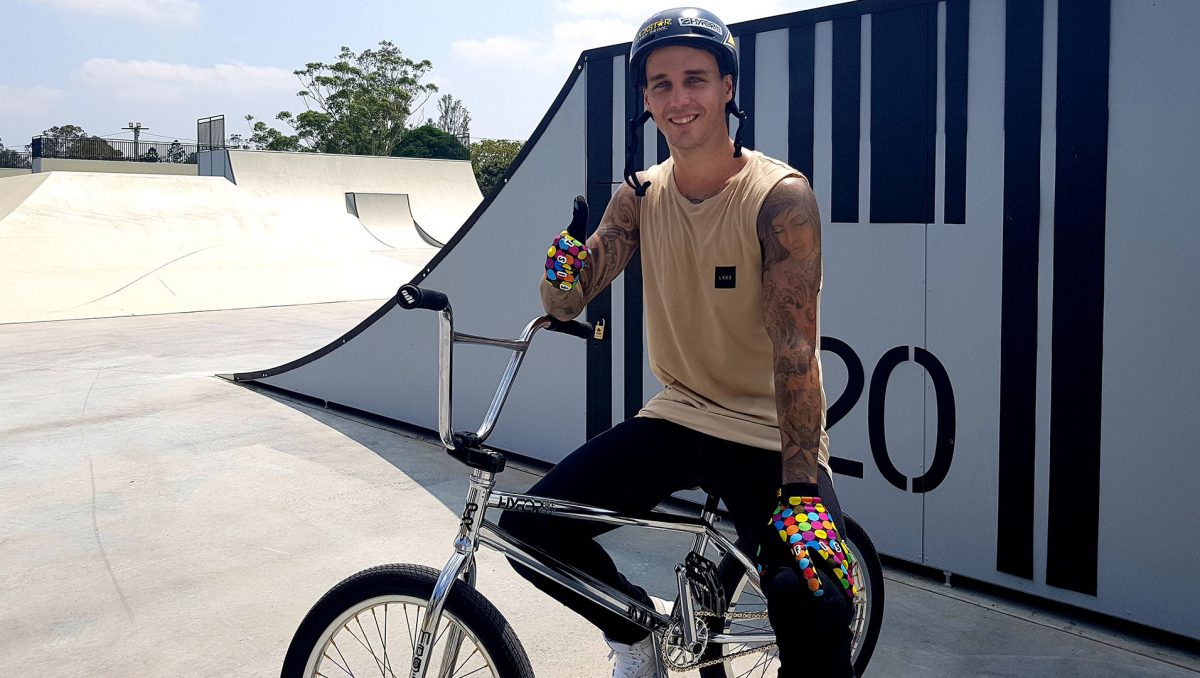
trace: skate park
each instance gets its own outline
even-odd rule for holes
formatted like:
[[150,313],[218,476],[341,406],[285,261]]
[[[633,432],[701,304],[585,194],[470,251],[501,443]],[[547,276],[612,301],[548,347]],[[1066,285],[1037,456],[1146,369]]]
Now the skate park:
[[[1095,196],[1064,149],[1090,120],[1077,110],[1056,130],[1056,116],[1078,103],[1052,85],[1080,78],[1078,43],[1061,44],[1058,23],[1079,5],[1060,1],[1031,17],[976,0],[968,3],[865,3],[735,26],[750,75],[755,147],[808,166],[827,222],[826,333],[848,347],[827,358],[829,402],[854,391],[855,375],[871,385],[830,430],[842,461],[841,493],[889,559],[885,626],[868,675],[1193,675],[1198,597],[1186,564],[1198,551],[1188,495],[1195,368],[1185,338],[1194,330],[1196,273],[1188,180],[1198,139],[1190,126],[1200,102],[1194,55],[1174,37],[1200,20],[1191,4],[1112,2],[1107,80],[1100,232],[1067,223],[1055,202],[1089,213]],[[399,283],[414,282],[449,293],[464,331],[511,336],[540,311],[534,285],[546,239],[566,224],[575,193],[601,205],[620,177],[625,141],[624,45],[587,51],[496,195],[422,204],[423,194],[363,159],[337,158],[310,168],[269,153],[219,152],[195,183],[122,174],[100,180],[54,172],[0,180],[0,233],[26,263],[44,260],[43,250],[75,259],[5,267],[0,340],[3,346],[3,485],[4,655],[34,675],[275,674],[294,626],[326,589],[358,569],[386,562],[445,563],[464,497],[466,472],[436,444],[435,325],[431,315],[397,309],[389,301]],[[500,478],[515,489],[657,388],[643,366],[635,279],[627,275],[591,313],[611,328],[603,344],[547,335],[534,348],[494,440],[529,459]],[[871,83],[905,21],[930,22],[938,49],[929,104],[914,114],[932,117],[928,205],[886,204],[894,180],[886,127],[873,127],[874,106],[902,96]],[[529,587],[494,553],[480,552],[480,587],[514,625],[540,677],[607,675],[606,646],[586,624]],[[1098,496],[1064,491],[1055,450],[1071,450],[1076,465],[1090,459],[1054,432],[1081,426],[1053,395],[1088,385],[1062,381],[1053,364],[1087,371],[1086,315],[1059,299],[1102,309],[1101,402],[1093,444]],[[996,469],[1009,467],[1000,440],[1013,425],[1005,371],[1015,291],[1028,294],[1024,329],[1038,366],[1028,374],[1031,532],[1014,537],[999,518],[1021,514]],[[1147,580],[1145,555],[1103,530],[1093,555],[1064,570],[1049,539],[1066,495],[1109,524],[1126,508],[1109,497],[1132,494],[1153,507],[1158,521],[1137,536],[1175,555],[1158,564],[1163,586]],[[587,363],[587,385],[561,404],[576,425],[550,441],[536,434],[544,413],[542,374],[565,361]],[[609,540],[620,561],[651,588],[670,589],[671,546],[636,536]],[[456,419],[476,423],[503,363],[493,355],[464,354]],[[833,91],[846,57],[845,35],[856,36],[854,192],[843,194],[845,92]],[[937,484],[941,392],[914,349],[933,353],[951,382],[955,409],[952,463]],[[34,230],[51,221],[85,232],[101,223],[139,229],[143,251],[115,247],[111,231],[69,248],[35,249],[62,234]],[[1039,101],[1013,96],[1030,63],[1021,31],[1044,22]],[[810,119],[790,115],[801,95],[764,84],[809,63]],[[869,406],[877,376],[886,370],[886,453],[872,437]],[[205,235],[171,224],[218,202],[226,216]],[[1019,246],[1040,256],[1031,270],[1001,255]],[[922,513],[921,526],[896,524],[899,506]],[[1040,206],[1017,198],[1021,179],[1043,196]],[[84,280],[70,278],[84,254],[98,261]],[[908,349],[891,367],[881,359],[897,345]],[[1029,567],[1006,554],[1025,544]],[[657,162],[660,148],[644,144],[644,161]],[[1155,429],[1128,431],[1130,416]]]

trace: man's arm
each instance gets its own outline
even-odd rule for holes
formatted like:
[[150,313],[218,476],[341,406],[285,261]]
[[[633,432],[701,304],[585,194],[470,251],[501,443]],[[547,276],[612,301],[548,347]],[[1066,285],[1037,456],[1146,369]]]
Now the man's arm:
[[560,320],[570,320],[576,317],[592,299],[605,289],[622,271],[637,249],[639,242],[639,224],[640,202],[628,185],[622,184],[610,201],[598,227],[586,243],[590,253],[587,266],[580,272],[578,281],[570,291],[564,291],[549,283],[544,277],[539,288],[544,309],[549,314]]
[[807,181],[801,178],[786,178],[774,187],[764,202],[758,220],[758,232],[764,255],[762,285],[763,307],[767,332],[773,344],[775,385],[782,444],[783,483],[817,483],[818,455],[823,424],[822,393],[817,358],[817,340],[818,294],[820,290],[822,269],[819,209]]

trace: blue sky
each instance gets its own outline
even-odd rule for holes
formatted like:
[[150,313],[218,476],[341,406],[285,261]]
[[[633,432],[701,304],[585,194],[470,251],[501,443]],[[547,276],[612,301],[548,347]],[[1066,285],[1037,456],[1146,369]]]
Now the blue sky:
[[[525,2],[423,2],[360,0],[338,4],[309,0],[238,2],[231,0],[0,0],[0,23],[6,58],[0,65],[0,138],[10,149],[26,145],[33,136],[54,125],[77,124],[92,134],[131,138],[119,129],[134,120],[149,129],[142,138],[193,139],[197,117],[225,114],[228,133],[247,131],[242,118],[246,113],[271,122],[278,110],[303,111],[299,83],[292,72],[310,61],[333,62],[342,44],[358,52],[387,38],[408,57],[433,61],[428,80],[463,101],[472,115],[472,137],[527,139],[560,89],[581,50],[627,41],[654,5],[638,0],[540,0]],[[830,4],[836,0],[710,0],[705,5],[730,23]],[[423,117],[435,117],[437,108],[431,100]]]

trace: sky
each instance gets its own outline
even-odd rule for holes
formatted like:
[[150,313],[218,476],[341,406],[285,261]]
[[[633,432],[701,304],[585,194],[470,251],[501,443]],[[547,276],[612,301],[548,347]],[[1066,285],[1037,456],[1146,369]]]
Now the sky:
[[[49,127],[73,124],[105,138],[133,138],[121,127],[141,122],[143,140],[194,140],[197,118],[224,114],[227,134],[249,132],[243,117],[249,114],[287,130],[273,118],[280,111],[302,112],[301,85],[293,72],[314,61],[332,63],[343,45],[358,53],[390,39],[408,58],[433,62],[425,80],[461,100],[471,114],[471,138],[527,139],[560,91],[581,51],[628,41],[655,6],[640,0],[532,0],[521,2],[358,0],[338,4],[308,0],[247,2],[228,0],[0,0],[0,31],[6,59],[0,64],[0,140],[9,148],[21,148]],[[706,0],[705,7],[730,23],[833,4],[842,0]],[[427,103],[416,121],[436,117],[436,96]]]

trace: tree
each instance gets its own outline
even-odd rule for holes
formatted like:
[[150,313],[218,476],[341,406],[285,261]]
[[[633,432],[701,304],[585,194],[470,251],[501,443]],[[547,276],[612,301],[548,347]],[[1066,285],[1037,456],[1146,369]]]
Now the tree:
[[484,139],[471,144],[470,151],[471,160],[474,172],[481,191],[485,196],[489,195],[504,177],[509,167],[522,148],[523,142],[511,140]]
[[71,157],[79,154],[80,141],[88,137],[85,130],[78,126],[69,124],[60,126],[54,126],[42,132],[42,157]]
[[2,139],[0,139],[0,168],[15,168],[26,169],[31,167],[31,165],[28,153],[23,153],[14,149],[9,149],[4,146]]
[[397,157],[432,158],[458,160],[470,160],[470,151],[454,136],[443,131],[432,125],[423,125],[407,132],[400,142],[393,150],[391,155]]
[[174,140],[170,145],[167,151],[165,161],[172,163],[184,163],[187,157],[187,153],[178,140]]
[[254,122],[248,142],[258,148],[273,150],[305,150],[321,152],[389,156],[408,130],[410,117],[438,88],[420,81],[433,66],[429,60],[415,61],[405,57],[391,41],[381,41],[376,49],[367,49],[358,54],[343,45],[335,63],[313,62],[294,72],[304,87],[297,95],[304,101],[307,110],[296,114],[283,110],[274,117],[294,130],[295,135],[288,135],[260,121]]
[[124,155],[102,138],[87,134],[83,128],[75,125],[55,126],[43,131],[41,142],[41,157],[52,158],[106,159],[120,158]]
[[438,100],[438,120],[435,127],[445,132],[460,138],[467,138],[469,134],[469,128],[471,120],[469,112],[461,101],[446,93]]
[[[248,115],[244,117],[249,125],[251,123],[251,135],[244,140],[244,147],[264,150],[281,151],[291,151],[314,150],[302,148],[299,135],[287,135],[261,121],[255,121],[254,116]],[[243,142],[241,136],[236,134],[232,136],[235,142]]]

